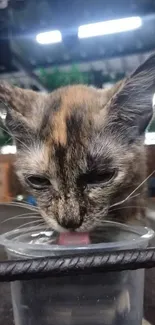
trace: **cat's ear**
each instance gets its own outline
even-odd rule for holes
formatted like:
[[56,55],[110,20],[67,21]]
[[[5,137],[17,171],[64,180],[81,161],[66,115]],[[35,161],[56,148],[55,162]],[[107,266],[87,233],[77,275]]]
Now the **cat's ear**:
[[27,90],[12,86],[7,83],[3,82],[4,83],[0,83],[0,101],[3,105],[6,110],[6,117],[5,122],[6,126],[11,133],[15,137],[22,135],[25,130],[33,130],[33,131],[37,130],[40,125],[42,119],[44,103],[44,98],[45,94],[36,92],[31,90]]
[[0,85],[0,102],[2,102],[3,103],[5,107],[7,112],[8,112],[13,116],[21,118],[26,118],[24,119],[31,117],[32,113],[32,106],[34,102],[36,99],[36,94],[34,91],[22,89],[17,87],[15,87],[5,82],[1,82]]
[[153,96],[155,92],[155,54],[148,59],[140,66],[136,70],[132,75],[121,83],[120,83],[116,93],[107,104],[108,116],[108,124],[111,130],[118,131],[118,132],[122,131],[131,141],[135,138],[142,135],[145,131],[152,117],[153,113]]

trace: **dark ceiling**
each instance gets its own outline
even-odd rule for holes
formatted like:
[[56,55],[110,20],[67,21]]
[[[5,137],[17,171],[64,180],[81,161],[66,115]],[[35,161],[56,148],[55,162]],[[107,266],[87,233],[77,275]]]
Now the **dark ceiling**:
[[[142,52],[151,51],[155,49],[155,0],[139,0],[135,1],[131,0],[60,0],[10,0],[6,9],[0,9],[0,72],[10,72],[15,69],[14,60],[14,53],[20,55],[21,59],[28,64],[31,69],[42,66],[57,65],[66,63],[88,61]],[[80,40],[77,37],[77,29],[79,25],[89,23],[118,18],[133,16],[137,15],[143,18],[143,23],[141,28],[130,32],[104,36]],[[40,45],[36,42],[35,37],[38,32],[58,29],[62,32],[63,42],[58,44]]]

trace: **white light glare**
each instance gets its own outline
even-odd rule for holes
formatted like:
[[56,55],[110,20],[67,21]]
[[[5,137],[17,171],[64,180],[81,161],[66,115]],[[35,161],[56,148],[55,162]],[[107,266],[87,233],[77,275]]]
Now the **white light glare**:
[[15,154],[16,152],[16,146],[14,145],[5,145],[7,146],[3,146],[0,151],[1,151],[1,154]]
[[152,105],[153,103],[153,107],[155,110],[155,93],[153,96]]
[[62,35],[60,31],[59,30],[55,30],[53,31],[43,32],[38,34],[36,37],[36,41],[41,44],[45,44],[58,43],[62,41]]
[[2,111],[0,111],[0,119],[5,120],[6,116],[6,112]]
[[138,17],[132,17],[119,19],[113,20],[84,25],[79,26],[78,31],[78,37],[81,38],[85,38],[103,35],[107,35],[110,34],[123,32],[139,28],[142,24],[142,20],[141,18],[137,16]]
[[154,145],[155,143],[155,132],[146,132],[145,135],[145,145]]

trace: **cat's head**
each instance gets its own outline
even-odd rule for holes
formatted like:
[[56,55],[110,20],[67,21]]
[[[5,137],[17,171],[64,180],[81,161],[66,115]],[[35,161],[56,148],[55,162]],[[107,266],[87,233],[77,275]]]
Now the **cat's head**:
[[84,231],[102,226],[104,220],[110,216],[116,220],[120,218],[123,220],[133,217],[133,213],[137,213],[138,205],[135,197],[126,201],[123,206],[128,208],[121,211],[117,208],[111,210],[111,206],[123,200],[130,195],[143,180],[145,172],[145,167],[143,143],[145,130],[152,116],[152,99],[155,88],[155,55],[150,58],[133,73],[131,77],[118,84],[110,90],[98,90],[94,88],[80,85],[65,87],[55,91],[50,94],[39,93],[29,90],[25,90],[5,84],[0,84],[0,98],[7,107],[6,125],[15,139],[17,147],[17,160],[16,165],[17,173],[21,181],[36,198],[42,215],[51,227],[58,230],[71,230]]

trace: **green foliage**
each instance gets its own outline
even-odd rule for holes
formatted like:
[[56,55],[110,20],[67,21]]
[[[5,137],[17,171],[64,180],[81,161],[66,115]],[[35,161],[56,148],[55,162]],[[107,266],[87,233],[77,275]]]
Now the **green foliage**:
[[155,120],[153,120],[149,126],[147,130],[149,132],[155,132]]
[[91,74],[88,72],[80,72],[76,65],[74,65],[67,71],[60,71],[57,67],[48,71],[47,71],[43,69],[40,70],[40,76],[45,85],[49,90],[53,90],[63,86],[65,86],[73,84],[89,84],[91,81]]
[[84,72],[80,71],[77,65],[72,65],[70,69],[67,71],[63,71],[56,67],[47,71],[48,70],[42,69],[40,69],[40,77],[45,86],[50,90],[53,90],[63,86],[71,85],[76,84],[85,84],[97,86],[102,87],[102,84],[107,83],[114,83],[118,81],[119,80],[124,78],[124,74],[123,73],[115,74],[104,74],[102,70],[94,70],[92,69],[86,72]]
[[11,136],[10,136],[5,128],[5,127],[2,122],[1,120],[0,122],[0,147],[4,145],[10,145],[12,144],[12,140]]

